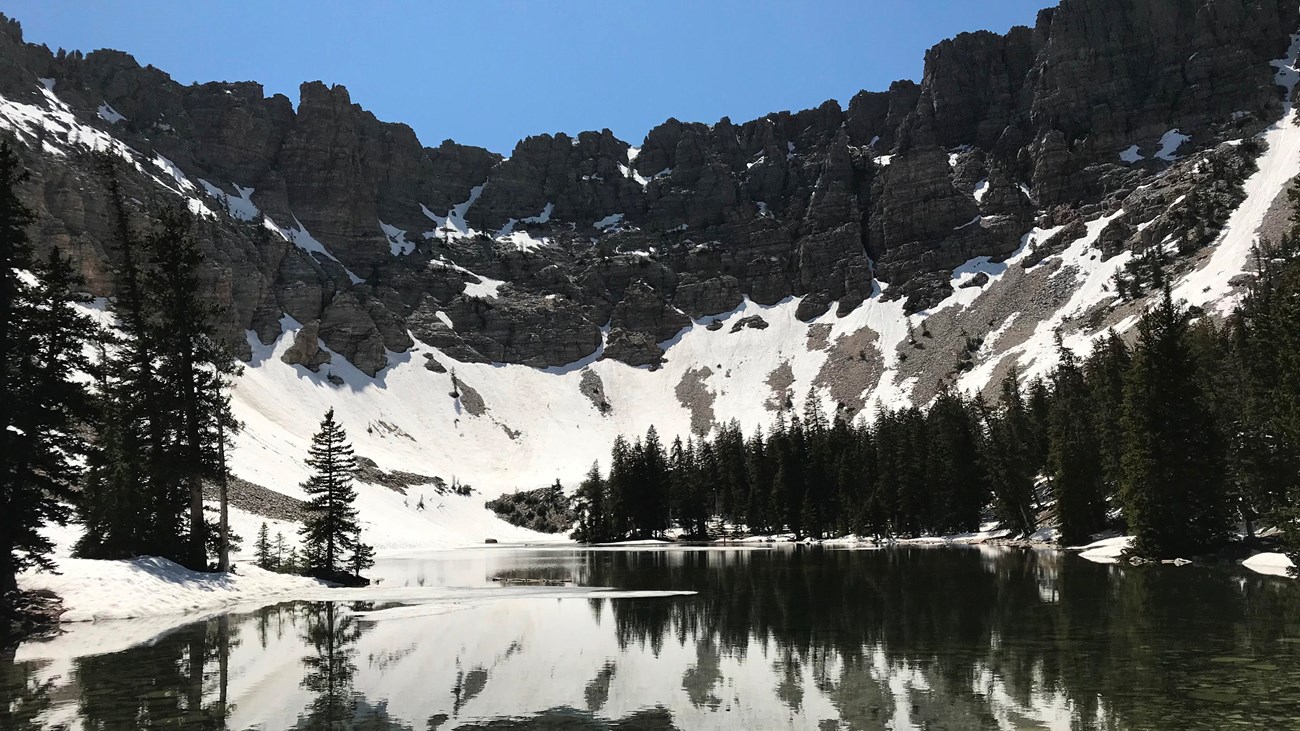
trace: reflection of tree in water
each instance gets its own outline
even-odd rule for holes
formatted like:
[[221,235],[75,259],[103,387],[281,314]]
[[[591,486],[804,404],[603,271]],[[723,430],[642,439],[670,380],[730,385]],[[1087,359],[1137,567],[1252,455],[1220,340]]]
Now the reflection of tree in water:
[[[302,605],[301,613],[304,623],[302,639],[313,652],[303,658],[304,674],[301,687],[315,694],[304,715],[300,716],[298,727],[306,729],[356,729],[360,731],[386,731],[390,729],[411,729],[392,720],[388,713],[386,702],[372,703],[355,691],[354,684],[357,671],[355,644],[362,634],[363,626],[349,610],[332,602]],[[355,608],[368,609],[369,605],[359,604]]]
[[36,676],[41,663],[29,661],[20,663],[15,660],[15,650],[0,650],[0,728],[9,731],[35,731],[48,728],[39,718],[50,708],[54,679],[41,680]]
[[[794,712],[805,702],[805,667],[850,728],[878,728],[899,709],[920,726],[979,729],[1019,720],[1031,709],[1062,697],[1068,700],[1074,728],[1214,728],[1228,708],[1213,706],[1214,699],[1249,698],[1248,707],[1229,709],[1260,725],[1300,716],[1300,646],[1294,642],[1300,622],[1300,588],[1288,582],[1202,569],[1106,567],[1054,552],[904,548],[867,552],[802,548],[780,551],[609,553],[588,566],[591,584],[632,588],[693,589],[699,595],[678,601],[621,600],[608,603],[621,647],[646,647],[657,653],[667,640],[693,644],[701,656],[682,681],[693,704],[711,705],[699,677],[726,657],[743,660],[747,652],[762,652],[776,664],[777,694]],[[1271,664],[1294,669],[1281,680],[1266,668]],[[1249,656],[1277,659],[1252,665]],[[1223,656],[1248,656],[1235,665]]]
[[201,729],[224,729],[230,710],[227,697],[227,662],[232,646],[229,617],[220,617],[188,625],[168,634],[151,644],[138,646],[121,652],[76,659],[73,678],[80,693],[80,711],[85,727],[95,729],[178,727]]
[[458,668],[457,676],[453,690],[453,716],[458,716],[462,707],[485,689],[488,679],[488,673],[486,669],[477,667],[466,672]]
[[705,706],[716,711],[723,701],[715,693],[723,678],[720,666],[720,653],[707,637],[696,643],[696,662],[683,673],[682,685],[692,705],[698,708]]
[[587,710],[592,713],[599,712],[608,701],[611,681],[616,671],[616,666],[613,662],[607,661],[592,680],[588,682],[584,689],[584,695]]

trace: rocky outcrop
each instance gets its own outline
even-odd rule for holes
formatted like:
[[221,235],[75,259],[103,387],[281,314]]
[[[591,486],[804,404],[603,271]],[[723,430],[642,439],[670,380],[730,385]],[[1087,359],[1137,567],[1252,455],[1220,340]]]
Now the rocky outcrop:
[[[321,343],[372,377],[416,338],[456,360],[558,366],[593,356],[604,342],[603,356],[653,368],[665,357],[659,345],[694,320],[734,311],[747,298],[765,306],[795,295],[803,320],[851,312],[884,281],[887,297],[906,297],[908,312],[920,311],[948,294],[951,269],[974,257],[1005,258],[1034,224],[1061,224],[1112,206],[1169,166],[1154,155],[1172,129],[1188,137],[1175,152],[1185,156],[1248,136],[1276,118],[1280,106],[1269,60],[1283,56],[1300,22],[1300,7],[1280,0],[1064,0],[1029,28],[962,34],[928,51],[922,77],[807,110],[705,124],[668,119],[634,148],[607,130],[528,137],[508,157],[449,141],[426,148],[408,126],[382,121],[352,102],[346,88],[308,81],[296,102],[249,82],[184,85],[118,51],[60,52],[25,43],[16,22],[0,23],[0,95],[36,110],[71,115],[87,134],[34,123],[13,123],[8,133],[26,149],[42,245],[60,245],[75,256],[96,295],[114,291],[103,179],[76,140],[106,133],[130,149],[118,173],[140,223],[161,205],[207,206],[213,213],[194,229],[211,263],[202,294],[225,306],[221,330],[249,358],[248,330],[266,345],[280,335],[284,315],[315,327]],[[286,358],[310,368],[325,362],[304,331]],[[1115,230],[1104,239],[1107,247],[1132,246],[1137,232]]]
[[293,344],[280,356],[283,362],[292,365],[300,365],[314,372],[319,371],[320,366],[330,362],[332,357],[329,353],[322,349],[319,344],[319,321],[314,320],[305,324],[294,335]]

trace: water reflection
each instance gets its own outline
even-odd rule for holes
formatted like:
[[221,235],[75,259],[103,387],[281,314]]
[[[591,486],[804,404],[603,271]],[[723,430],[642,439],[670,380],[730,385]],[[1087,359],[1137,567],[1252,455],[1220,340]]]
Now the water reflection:
[[48,645],[33,643],[0,660],[0,728],[94,728],[628,729],[709,728],[1197,729],[1300,727],[1300,589],[1295,582],[1200,568],[1098,566],[1058,553],[986,549],[901,549],[862,551],[805,549],[680,551],[492,551],[452,557],[456,566],[436,565],[444,556],[387,568],[389,584],[440,576],[480,586],[504,575],[519,580],[564,577],[582,585],[697,590],[696,597],[645,599],[508,599],[411,607],[292,603],[200,621],[125,650],[87,656],[94,628],[80,628]]

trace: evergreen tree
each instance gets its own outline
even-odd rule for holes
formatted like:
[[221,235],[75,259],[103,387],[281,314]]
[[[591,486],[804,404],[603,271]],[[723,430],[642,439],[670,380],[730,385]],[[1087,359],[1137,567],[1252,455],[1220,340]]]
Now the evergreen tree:
[[1131,362],[1131,352],[1121,337],[1112,330],[1096,345],[1084,368],[1093,418],[1092,424],[1097,435],[1101,456],[1101,469],[1105,495],[1110,498],[1118,498],[1122,472],[1122,452],[1123,438],[1122,425],[1125,377]]
[[170,207],[161,213],[145,243],[150,265],[144,280],[150,303],[154,346],[159,357],[158,374],[165,400],[156,411],[167,421],[168,446],[160,456],[164,473],[187,492],[189,530],[186,565],[198,570],[207,566],[208,525],[203,512],[203,482],[216,476],[218,468],[217,445],[220,424],[230,431],[238,427],[229,410],[226,380],[238,371],[232,354],[216,335],[215,322],[220,311],[206,299],[194,296],[200,285],[200,271],[205,259],[192,232],[190,216]]
[[1139,324],[1139,345],[1126,381],[1122,494],[1130,532],[1135,536],[1135,550],[1145,556],[1168,557],[1191,555],[1221,543],[1226,537],[1226,514],[1223,503],[1222,458],[1214,421],[1196,374],[1197,370],[1189,343],[1189,314],[1174,303],[1168,287],[1160,301],[1144,314]]
[[1282,530],[1289,555],[1300,566],[1300,183],[1289,190],[1292,207],[1291,226],[1277,244],[1266,243],[1257,250],[1258,275],[1243,302],[1233,324],[1236,356],[1241,362],[1243,388],[1241,437],[1232,450],[1238,460],[1245,458],[1252,460],[1235,464],[1252,512],[1257,512]]
[[296,546],[290,546],[286,559],[280,564],[280,570],[285,573],[296,574],[301,573],[303,569],[300,558],[300,554]]
[[1073,353],[1062,345],[1058,337],[1058,364],[1052,376],[1053,395],[1049,425],[1050,447],[1048,465],[1056,498],[1059,539],[1065,546],[1086,543],[1091,535],[1103,529],[1106,517],[1106,509],[1101,446],[1095,424],[1091,395],[1085,382],[1083,371]]
[[1033,531],[1036,523],[1033,510],[1034,482],[1037,471],[1030,452],[1023,446],[1032,440],[1029,416],[1020,390],[1018,372],[1014,367],[1001,382],[998,412],[994,415],[982,398],[977,398],[974,408],[984,423],[985,447],[981,456],[981,462],[987,475],[994,500],[994,509],[1001,525],[1016,534],[1026,534]]
[[648,428],[645,440],[641,445],[637,455],[639,466],[638,474],[639,480],[638,510],[636,517],[635,530],[646,537],[661,536],[668,525],[670,478],[668,463],[656,429],[653,425]]
[[362,572],[374,566],[375,562],[375,551],[373,547],[362,542],[359,533],[353,538],[352,552],[347,561],[348,567],[352,574],[359,578]]
[[746,442],[744,451],[746,479],[750,487],[748,499],[744,514],[743,522],[751,532],[767,532],[771,525],[769,507],[773,501],[771,496],[774,471],[767,446],[761,429],[756,429],[755,434]]
[[606,481],[601,476],[598,464],[594,463],[577,490],[575,503],[577,522],[571,538],[584,543],[595,543],[612,539]]
[[283,570],[285,566],[286,554],[286,546],[284,537],[282,532],[278,531],[275,538],[273,557],[274,565],[278,570]]
[[92,322],[73,308],[81,283],[68,262],[56,249],[46,259],[37,261],[26,232],[33,215],[18,197],[18,188],[28,177],[15,151],[6,143],[0,143],[0,396],[5,406],[5,423],[0,429],[0,611],[4,610],[16,589],[16,573],[32,567],[53,568],[48,557],[53,545],[37,530],[46,523],[65,524],[70,514],[68,506],[81,473],[79,462],[87,451],[80,431],[90,416],[90,396],[78,375],[90,369],[82,347],[96,335]]
[[144,281],[142,244],[132,226],[116,171],[116,162],[107,153],[96,160],[105,185],[113,221],[113,235],[108,247],[118,288],[109,306],[117,321],[112,340],[101,348],[99,384],[100,418],[97,449],[89,462],[89,474],[81,502],[81,516],[86,529],[77,546],[76,554],[89,558],[117,559],[143,555],[155,555],[178,560],[182,558],[182,515],[186,501],[176,494],[172,480],[160,470],[165,442],[165,421],[159,412],[166,397],[156,372],[157,360]]
[[272,546],[269,537],[269,530],[266,522],[263,522],[259,530],[255,545],[255,562],[258,567],[266,570],[270,570],[276,568],[275,559],[272,550]]
[[626,538],[633,525],[633,516],[637,507],[635,496],[636,491],[635,476],[635,450],[621,435],[615,439],[611,454],[611,464],[607,482],[608,508],[607,515],[611,516],[608,524],[608,531],[609,540],[619,540]]
[[987,501],[988,491],[980,463],[981,445],[975,419],[962,398],[946,385],[940,391],[926,418],[926,427],[930,440],[930,458],[926,461],[928,480],[932,493],[932,512],[926,523],[930,530],[939,533],[973,532],[979,529],[981,509]]
[[301,486],[307,494],[306,515],[301,531],[304,541],[306,573],[332,576],[340,572],[348,552],[355,550],[355,537],[359,532],[355,503],[356,493],[353,480],[358,464],[344,429],[335,419],[332,407],[326,414],[313,440],[307,463],[313,473]]
[[237,428],[228,406],[227,381],[239,370],[232,356],[216,335],[217,309],[197,295],[205,260],[191,231],[190,216],[175,209],[163,210],[143,238],[133,229],[115,169],[117,163],[106,157],[100,160],[114,223],[110,248],[119,291],[110,305],[118,323],[113,341],[102,349],[99,395],[102,415],[96,455],[92,458],[81,511],[88,529],[78,546],[80,556],[117,559],[146,553],[171,558],[199,571],[207,568],[208,552],[221,544],[212,536],[203,511],[202,485],[220,474],[223,435]]

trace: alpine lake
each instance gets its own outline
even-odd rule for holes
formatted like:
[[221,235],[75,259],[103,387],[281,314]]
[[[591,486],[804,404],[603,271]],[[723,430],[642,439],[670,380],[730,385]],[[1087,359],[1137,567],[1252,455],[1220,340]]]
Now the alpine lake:
[[[985,546],[862,549],[748,543],[732,547],[541,548],[497,546],[384,558],[370,574],[380,580],[373,594],[408,597],[363,602],[285,603],[187,619],[120,620],[67,626],[63,635],[0,655],[0,728],[6,729],[675,729],[1300,729],[1300,582],[1230,568],[1102,565],[1068,553]],[[423,587],[463,587],[451,599],[418,600]]]

